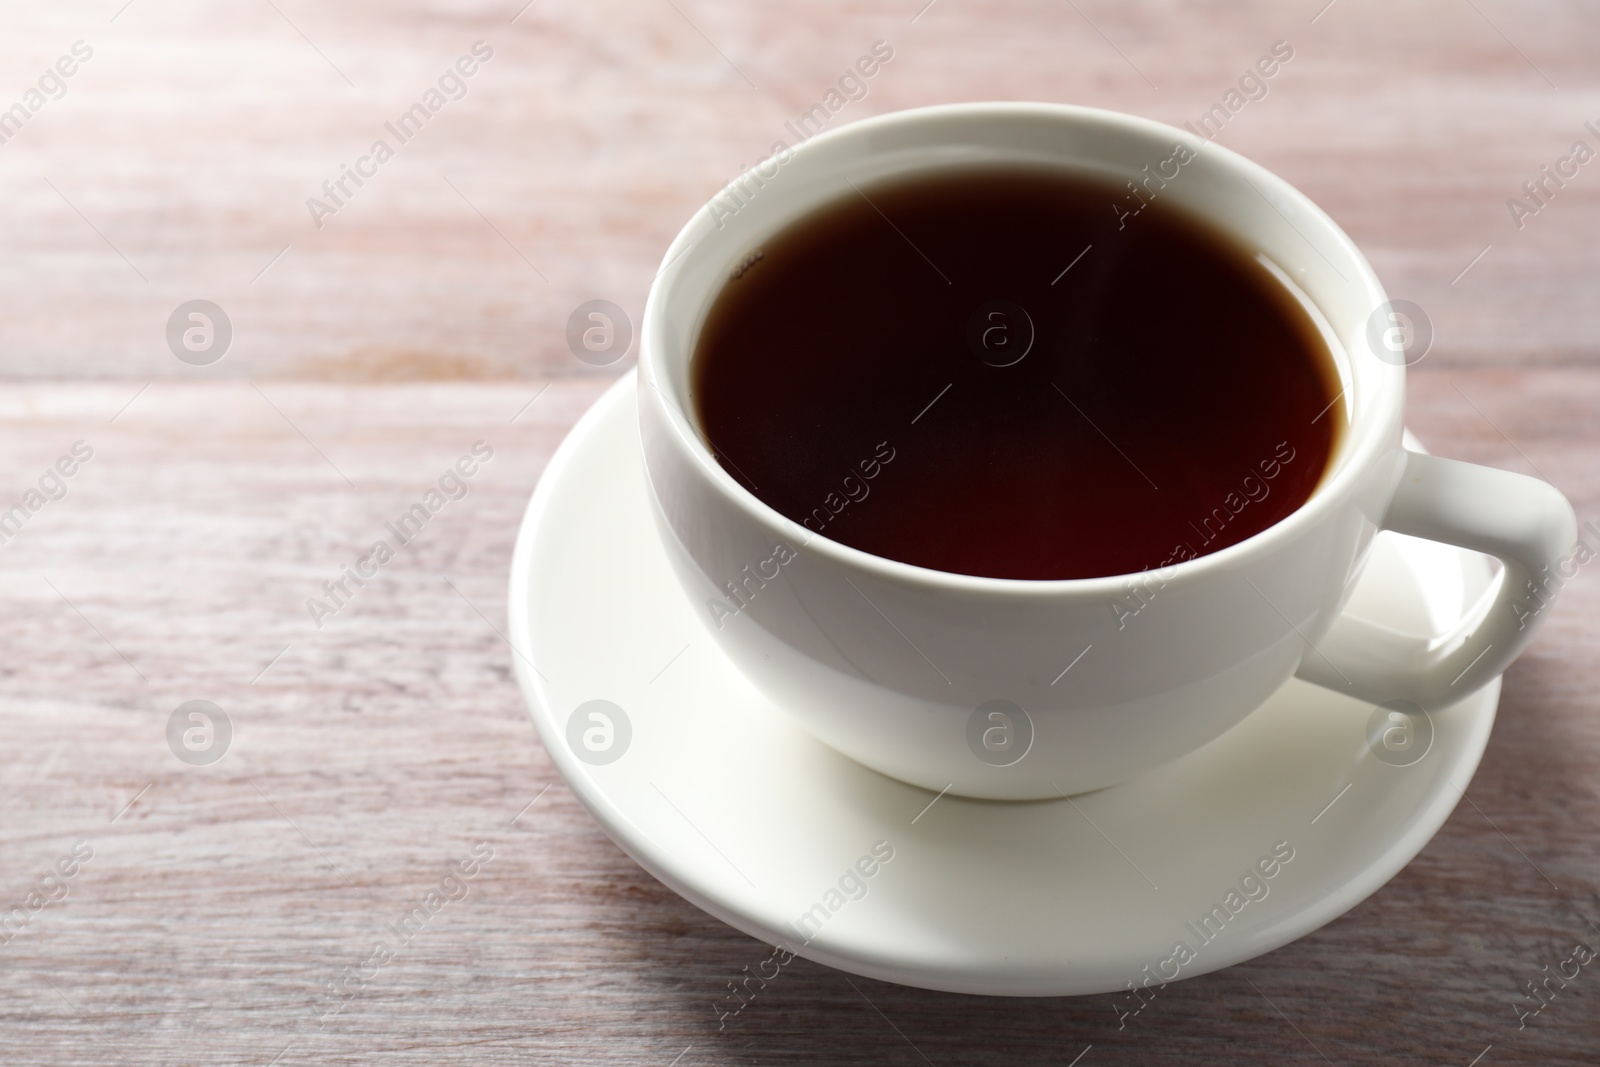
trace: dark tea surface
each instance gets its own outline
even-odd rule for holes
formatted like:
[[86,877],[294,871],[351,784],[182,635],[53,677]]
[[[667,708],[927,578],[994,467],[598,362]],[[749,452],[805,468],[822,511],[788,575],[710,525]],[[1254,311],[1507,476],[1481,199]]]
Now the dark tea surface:
[[695,347],[690,386],[703,434],[724,468],[770,506],[813,532],[879,556],[948,572],[1016,579],[1062,579],[1133,573],[1212,552],[1263,531],[1303,504],[1325,473],[1344,417],[1336,372],[1325,343],[1297,299],[1251,253],[1166,202],[1156,181],[1133,192],[1094,179],[1043,169],[965,169],[840,189],[841,197],[753,249],[714,301]]

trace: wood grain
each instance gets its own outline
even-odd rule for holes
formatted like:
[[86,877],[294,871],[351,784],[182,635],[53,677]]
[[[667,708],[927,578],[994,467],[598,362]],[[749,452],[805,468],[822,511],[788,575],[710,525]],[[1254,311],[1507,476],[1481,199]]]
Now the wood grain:
[[[1600,1055],[1599,971],[1590,966],[1523,1030],[1512,1004],[1580,939],[1600,948],[1600,719],[1600,586],[1586,567],[1507,679],[1499,720],[1478,776],[1437,838],[1396,880],[1334,924],[1260,960],[1169,988],[1121,1031],[1109,996],[1062,1001],[970,998],[864,982],[800,960],[720,1033],[712,1003],[768,950],[676,898],[611,845],[555,774],[522,709],[503,632],[510,548],[529,492],[558,440],[619,369],[587,369],[566,351],[564,322],[578,301],[609,297],[637,315],[661,251],[688,213],[769,145],[876,38],[892,42],[896,57],[836,122],[940,100],[1027,98],[1101,104],[1180,123],[1209,107],[1274,40],[1292,41],[1296,57],[1220,138],[1299,184],[1352,233],[1392,289],[1429,309],[1439,339],[1411,379],[1410,422],[1434,451],[1549,477],[1588,519],[1600,519],[1596,273],[1600,170],[1588,166],[1518,231],[1504,202],[1600,117],[1594,64],[1600,14],[1581,3],[1239,4],[982,2],[742,5],[701,0],[539,0],[513,21],[521,1],[209,5],[173,0],[101,0],[0,12],[0,109],[80,38],[96,55],[0,151],[0,511],[20,499],[77,440],[94,454],[0,551],[1,906],[66,889],[0,948],[0,1023],[6,1064],[1074,1064],[1593,1064]],[[319,231],[303,203],[479,38],[496,49],[469,87]],[[477,440],[495,449],[469,490],[319,630],[304,605]],[[494,857],[338,1014],[325,1019],[327,991],[482,841]],[[196,369],[174,360],[162,336],[173,307],[198,296],[227,307],[238,334],[222,362]],[[226,758],[208,767],[178,762],[164,735],[173,709],[191,698],[216,701],[236,729]],[[48,877],[81,840],[94,854],[65,882]]]
[[[1516,991],[1600,923],[1595,630],[1600,601],[1587,570],[1572,583],[1535,646],[1508,675],[1499,724],[1468,798],[1425,852],[1385,889],[1327,928],[1258,961],[1173,987],[1120,1033],[1111,996],[1049,1002],[960,997],[865,983],[799,960],[722,1033],[712,1006],[733,977],[768,951],[665,891],[607,840],[556,776],[523,711],[502,637],[508,558],[522,505],[550,451],[601,385],[559,381],[510,423],[538,387],[533,383],[310,384],[157,383],[109,424],[135,385],[46,383],[8,388],[0,431],[0,485],[16,496],[77,439],[95,454],[0,553],[6,748],[0,889],[20,901],[80,839],[94,849],[60,901],[44,907],[0,952],[0,1016],[11,1044],[39,1063],[266,1063],[288,1046],[281,1063],[667,1063],[693,1045],[681,1063],[819,1062],[1066,1062],[1093,1043],[1083,1063],[1320,1063],[1311,1042],[1335,1063],[1466,1063],[1490,1043],[1495,1064],[1591,1064],[1600,1036],[1586,971],[1526,1031],[1517,1031]],[[1589,517],[1600,513],[1594,457],[1600,374],[1565,368],[1417,373],[1412,424],[1441,452],[1548,474]],[[455,501],[340,613],[317,629],[303,606],[477,440],[496,450]],[[374,942],[482,840],[495,858],[346,1008],[324,1023],[326,985],[368,960]],[[190,698],[216,701],[237,730],[229,754],[214,766],[184,766],[165,746],[168,715]]]
[[[15,376],[423,378],[534,376],[583,372],[562,342],[565,319],[581,300],[606,297],[637,314],[666,244],[690,213],[747,164],[755,163],[876,39],[889,43],[895,56],[831,124],[927,103],[980,99],[1031,99],[1101,105],[1182,124],[1214,105],[1277,39],[1295,55],[1218,138],[1299,184],[1354,236],[1394,292],[1428,307],[1441,337],[1441,362],[1504,365],[1586,362],[1600,321],[1589,283],[1599,262],[1600,163],[1585,168],[1519,231],[1504,202],[1561,156],[1600,114],[1592,50],[1600,35],[1600,11],[1589,4],[1339,0],[1311,23],[1320,3],[1210,4],[938,0],[912,22],[924,0],[742,6],[710,0],[539,0],[512,21],[525,0],[311,5],[304,0],[212,6],[192,0],[133,0],[96,0],[0,14],[4,108],[78,39],[95,55],[0,151],[0,370]],[[495,51],[467,87],[318,229],[306,205],[479,39]],[[161,332],[175,305],[202,296],[223,305],[238,329],[233,351],[217,366],[197,373],[169,358]],[[1458,283],[1453,280],[1486,245],[1492,248]]]

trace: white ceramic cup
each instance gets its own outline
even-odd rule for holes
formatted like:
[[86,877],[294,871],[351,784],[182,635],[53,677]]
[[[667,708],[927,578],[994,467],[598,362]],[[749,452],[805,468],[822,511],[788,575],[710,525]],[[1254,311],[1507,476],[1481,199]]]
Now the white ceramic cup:
[[[1496,678],[1529,641],[1551,593],[1529,591],[1575,545],[1576,523],[1570,504],[1552,486],[1525,476],[1408,451],[1402,447],[1405,367],[1390,349],[1373,350],[1367,324],[1388,298],[1366,259],[1328,216],[1286,182],[1221,146],[1157,123],[1113,112],[1057,105],[1004,103],[942,106],[890,114],[825,133],[767,160],[694,215],[673,243],[649,295],[641,333],[639,408],[645,463],[668,553],[710,632],[749,679],[823,741],[869,767],[926,788],[997,800],[1054,797],[1116,784],[1193,750],[1235,725],[1293,675],[1376,705],[1400,700],[1433,711]],[[820,536],[768,507],[719,465],[692,416],[689,365],[703,318],[731,272],[768,237],[818,207],[886,177],[982,162],[1042,164],[1124,181],[1172,157],[1180,144],[1193,156],[1159,194],[1260,252],[1320,322],[1338,365],[1348,420],[1324,481],[1297,511],[1254,537],[1151,575],[1040,581],[996,579],[935,571],[868,554]],[[1425,643],[1340,615],[1377,531],[1384,528],[1496,555],[1505,564],[1497,588],[1446,638]],[[1147,605],[1131,621],[1124,608],[1131,592]]]

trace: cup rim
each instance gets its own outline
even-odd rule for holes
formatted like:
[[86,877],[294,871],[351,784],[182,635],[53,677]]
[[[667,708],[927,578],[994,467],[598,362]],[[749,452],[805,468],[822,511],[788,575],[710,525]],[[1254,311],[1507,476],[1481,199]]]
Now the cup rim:
[[[1165,584],[1186,584],[1229,571],[1276,540],[1292,539],[1323,520],[1357,489],[1374,463],[1389,451],[1401,449],[1398,426],[1391,436],[1386,429],[1402,420],[1405,367],[1383,361],[1364,348],[1346,347],[1349,360],[1372,359],[1370,392],[1346,426],[1332,464],[1305,502],[1284,518],[1235,544],[1160,568],[1101,576],[1055,579],[999,578],[932,569],[863,551],[814,532],[777,511],[745,487],[720,464],[688,414],[663,391],[663,353],[668,349],[666,303],[702,228],[715,224],[712,198],[695,211],[668,248],[650,288],[641,325],[638,372],[643,381],[639,402],[655,405],[675,445],[688,454],[698,474],[747,519],[829,561],[889,583],[953,593],[1043,597],[1119,595],[1130,578],[1159,573]],[[1158,121],[1107,109],[1043,102],[965,102],[899,110],[849,123],[786,148],[789,161],[817,146],[866,137],[887,127],[946,118],[985,120],[1021,117],[1119,127],[1128,133],[1173,138],[1231,168],[1234,178],[1251,182],[1264,197],[1271,192],[1297,203],[1323,232],[1317,235],[1358,267],[1355,283],[1365,288],[1373,308],[1389,299],[1370,263],[1343,229],[1304,193],[1266,168],[1224,146],[1185,131]],[[1354,367],[1342,397],[1358,388]],[[1346,410],[1357,410],[1347,397]]]

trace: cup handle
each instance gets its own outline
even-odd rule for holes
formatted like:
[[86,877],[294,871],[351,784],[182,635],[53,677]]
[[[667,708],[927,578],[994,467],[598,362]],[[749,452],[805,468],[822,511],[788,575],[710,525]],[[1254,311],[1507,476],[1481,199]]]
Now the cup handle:
[[1555,590],[1541,589],[1541,600],[1531,597],[1528,584],[1548,568],[1552,574],[1577,541],[1576,517],[1568,500],[1549,483],[1518,474],[1408,450],[1402,478],[1378,527],[1497,556],[1504,564],[1496,589],[1452,633],[1421,641],[1347,615],[1338,618],[1323,639],[1305,653],[1296,677],[1374,704],[1405,700],[1430,711],[1460,700],[1502,673],[1530,641]]

